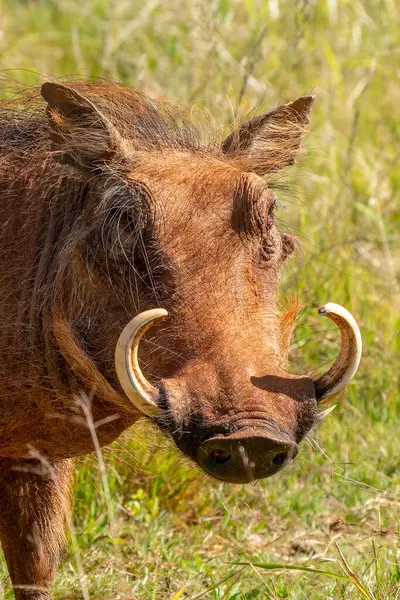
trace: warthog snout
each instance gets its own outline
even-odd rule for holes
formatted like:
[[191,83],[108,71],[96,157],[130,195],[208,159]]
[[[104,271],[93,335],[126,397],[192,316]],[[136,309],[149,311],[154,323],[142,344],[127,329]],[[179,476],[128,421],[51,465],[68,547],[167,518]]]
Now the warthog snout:
[[[129,322],[121,334],[116,347],[115,358],[116,371],[121,385],[134,404],[140,411],[156,420],[158,426],[171,435],[180,450],[199,464],[205,472],[217,479],[233,483],[245,483],[274,475],[294,459],[300,442],[311,428],[317,417],[317,404],[320,399],[335,395],[347,384],[357,369],[361,354],[361,336],[357,325],[350,313],[339,305],[330,303],[320,309],[320,313],[326,315],[336,323],[341,333],[341,349],[338,357],[330,369],[318,379],[291,374],[281,368],[277,355],[249,352],[238,331],[235,338],[226,339],[222,333],[213,339],[214,347],[204,352],[205,357],[190,360],[172,377],[162,378],[155,386],[143,375],[138,360],[138,347],[141,338],[155,320],[167,318],[167,311],[159,308],[141,313]],[[267,373],[256,377],[252,372],[262,372],[263,367]]]
[[247,431],[225,437],[217,436],[209,439],[202,443],[198,450],[197,459],[201,467],[212,476],[223,481],[234,483],[244,483],[272,476],[283,468],[294,459],[298,451],[298,445],[291,440]]

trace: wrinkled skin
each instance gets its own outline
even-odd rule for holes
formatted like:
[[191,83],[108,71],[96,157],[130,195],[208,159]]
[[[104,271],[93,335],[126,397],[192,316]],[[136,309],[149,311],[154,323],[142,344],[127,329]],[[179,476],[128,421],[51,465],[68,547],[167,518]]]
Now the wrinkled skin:
[[[0,492],[0,534],[18,599],[45,600],[61,553],[63,520],[68,508],[70,458],[94,450],[92,421],[97,424],[96,435],[101,446],[111,442],[141,416],[124,394],[117,379],[113,359],[115,343],[126,322],[139,312],[160,305],[169,311],[169,319],[151,331],[141,346],[141,365],[148,378],[158,386],[164,416],[154,419],[185,454],[198,462],[202,443],[213,437],[236,440],[258,459],[272,439],[274,456],[280,460],[271,471],[250,461],[251,474],[238,479],[212,474],[228,481],[246,481],[271,474],[295,457],[297,445],[312,425],[317,411],[313,380],[287,373],[290,324],[280,317],[277,304],[279,268],[295,247],[290,237],[279,233],[274,222],[275,195],[262,179],[294,162],[313,99],[304,98],[249,122],[218,147],[192,144],[176,136],[169,141],[163,106],[131,90],[77,83],[69,88],[48,84],[42,91],[48,106],[49,127],[44,114],[45,103],[38,104],[36,120],[20,117],[18,111],[5,106],[0,115],[1,148],[0,183],[3,193],[0,214],[3,230],[0,240],[0,308],[4,325],[0,332]],[[29,543],[13,544],[14,536]],[[216,456],[226,456],[218,446]]]

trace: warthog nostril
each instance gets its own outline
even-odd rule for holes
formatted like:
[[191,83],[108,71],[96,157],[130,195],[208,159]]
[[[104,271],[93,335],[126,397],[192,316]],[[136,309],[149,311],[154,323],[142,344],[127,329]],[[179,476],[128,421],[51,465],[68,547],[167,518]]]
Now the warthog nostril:
[[285,461],[287,457],[287,452],[280,452],[273,457],[272,462],[274,465],[278,466],[282,466]]
[[203,442],[198,450],[197,459],[204,470],[215,478],[230,482],[243,483],[273,475],[283,468],[297,453],[297,444],[288,437],[275,437],[252,431],[242,431],[225,437],[216,436]]
[[231,453],[226,450],[220,449],[215,449],[210,452],[209,456],[212,461],[218,464],[222,464],[227,462],[231,457]]

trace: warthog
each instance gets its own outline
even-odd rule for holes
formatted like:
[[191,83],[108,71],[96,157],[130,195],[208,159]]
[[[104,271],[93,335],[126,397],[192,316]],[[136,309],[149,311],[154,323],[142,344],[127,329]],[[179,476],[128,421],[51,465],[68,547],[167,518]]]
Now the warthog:
[[[184,112],[134,89],[115,84],[77,82],[66,85],[45,83],[40,90],[23,91],[0,106],[1,323],[0,334],[0,536],[17,600],[46,600],[64,545],[64,524],[69,508],[71,458],[92,452],[97,439],[100,446],[112,442],[144,413],[175,441],[178,448],[210,475],[223,481],[243,483],[273,475],[296,457],[299,443],[317,419],[317,402],[340,391],[354,374],[359,362],[361,343],[355,319],[342,307],[329,303],[319,311],[335,321],[341,332],[341,352],[332,367],[318,379],[288,373],[287,359],[293,316],[279,316],[277,295],[279,268],[295,247],[291,236],[279,233],[274,222],[275,195],[269,182],[272,175],[295,161],[314,98],[308,95],[241,124],[223,142],[206,143]],[[138,341],[155,321],[156,325],[139,346],[144,376],[138,362]]]

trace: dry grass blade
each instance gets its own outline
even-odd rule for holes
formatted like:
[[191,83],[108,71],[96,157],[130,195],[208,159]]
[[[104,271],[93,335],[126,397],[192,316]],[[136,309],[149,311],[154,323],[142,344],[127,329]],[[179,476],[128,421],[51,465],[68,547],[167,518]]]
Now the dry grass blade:
[[[249,565],[246,564],[240,569],[230,574],[215,584],[211,586],[202,592],[200,594],[193,597],[192,600],[198,600],[198,599],[206,597],[208,593],[216,589],[221,585],[225,583],[233,578],[236,578],[241,574],[244,569],[244,568]],[[237,579],[235,579],[233,583],[236,583]]]
[[370,594],[350,567],[347,562],[337,542],[335,540],[334,544],[339,554],[340,558],[339,564],[349,579],[357,588],[363,596],[369,600],[376,600],[374,596]]
[[[363,596],[368,600],[376,600],[365,588],[360,582],[353,572],[349,568],[347,564],[347,568],[343,568],[343,565],[340,563],[346,575],[342,575],[320,569],[315,569],[315,568],[296,565],[288,565],[276,563],[265,564],[261,563],[250,563],[236,562],[232,564],[252,567],[256,567],[262,569],[273,571],[283,570],[284,571],[297,571],[311,573],[344,581],[355,585]],[[344,559],[341,554],[341,558]]]
[[178,600],[183,594],[186,590],[187,588],[186,584],[185,586],[181,587],[177,592],[173,594],[174,595],[170,597],[169,600]]
[[296,565],[291,565],[280,563],[264,563],[242,562],[234,562],[233,564],[240,566],[254,567],[266,570],[276,571],[280,570],[287,571],[300,571],[312,573],[330,577],[336,579],[342,580],[347,582],[351,581],[349,577],[337,574],[332,572],[314,568]]

